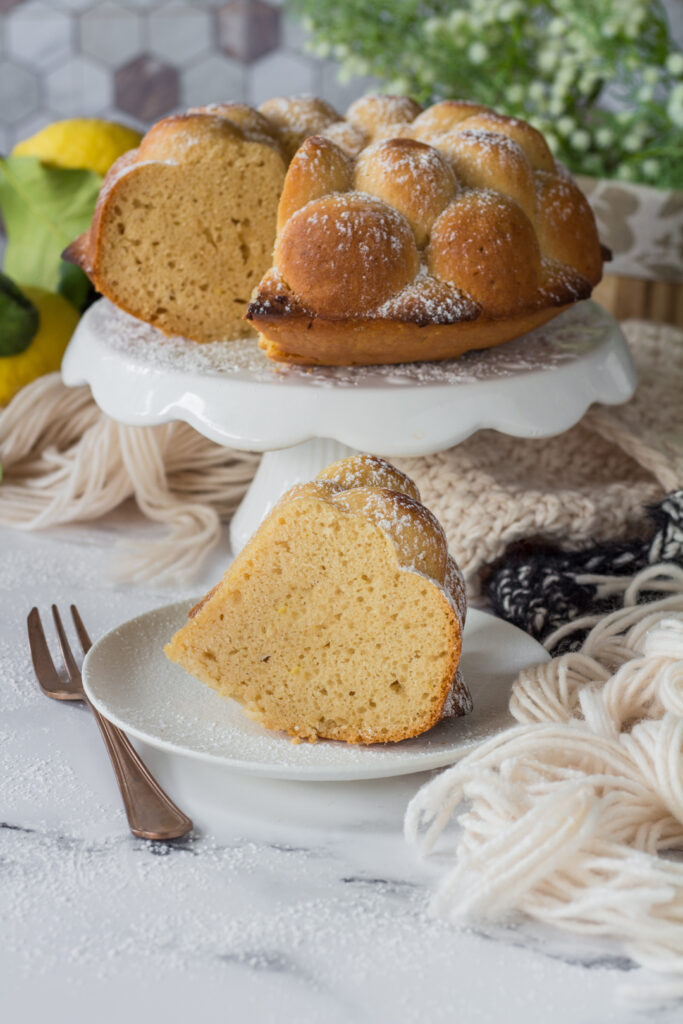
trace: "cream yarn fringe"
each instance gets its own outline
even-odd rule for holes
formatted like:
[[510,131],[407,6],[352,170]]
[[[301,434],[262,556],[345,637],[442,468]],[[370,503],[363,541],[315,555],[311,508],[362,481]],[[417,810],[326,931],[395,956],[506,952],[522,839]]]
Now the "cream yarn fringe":
[[[459,806],[469,805],[457,819],[462,830],[453,865],[443,878],[432,901],[432,911],[455,920],[499,919],[516,912],[569,931],[610,937],[624,942],[629,955],[640,965],[658,974],[621,987],[622,995],[648,999],[683,998],[683,864],[657,856],[666,851],[683,851],[683,569],[670,565],[648,567],[633,578],[624,595],[624,607],[596,622],[579,652],[568,653],[522,672],[514,684],[509,708],[519,724],[485,742],[420,790],[408,807],[405,823],[406,838],[429,852]],[[658,597],[646,605],[636,603],[643,591]],[[588,624],[586,620],[561,627],[564,633]]]
[[187,577],[221,537],[221,520],[234,510],[254,474],[260,456],[219,447],[182,422],[147,428],[124,426],[104,416],[93,402],[88,388],[65,388],[57,372],[38,379],[20,391],[0,415],[0,458],[4,475],[0,489],[0,525],[31,531],[62,523],[96,519],[133,497],[146,517],[167,527],[166,536],[139,545],[125,544],[116,559],[112,574],[129,581],[153,577],[166,583]]

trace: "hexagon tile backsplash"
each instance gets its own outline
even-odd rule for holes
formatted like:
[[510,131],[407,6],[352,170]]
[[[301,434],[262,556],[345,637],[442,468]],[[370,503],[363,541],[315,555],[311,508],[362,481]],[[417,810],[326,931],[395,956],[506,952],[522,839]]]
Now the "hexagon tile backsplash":
[[100,116],[118,119],[142,128],[168,113],[217,100],[234,99],[257,104],[272,96],[303,92],[322,95],[341,110],[372,85],[371,80],[357,80],[346,86],[338,82],[336,65],[302,52],[306,34],[275,0],[186,0],[0,0],[0,153],[7,152],[18,139],[26,137],[50,121],[73,116]]

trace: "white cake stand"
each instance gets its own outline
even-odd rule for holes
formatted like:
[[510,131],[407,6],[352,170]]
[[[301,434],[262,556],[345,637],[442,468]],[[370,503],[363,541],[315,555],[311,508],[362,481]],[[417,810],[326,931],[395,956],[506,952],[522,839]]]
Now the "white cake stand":
[[467,353],[458,360],[377,367],[303,368],[268,361],[254,340],[199,345],[180,338],[170,338],[124,313],[103,299],[94,304],[81,320],[64,357],[61,377],[68,386],[88,384],[99,407],[112,418],[129,425],[153,425],[182,419],[214,442],[239,449],[266,452],[253,482],[231,524],[233,552],[238,552],[283,491],[295,483],[311,478],[328,463],[357,450],[389,456],[412,456],[434,453],[460,442],[479,429],[492,428],[517,437],[543,437],[563,432],[577,422],[592,403],[618,404],[630,398],[636,385],[635,369],[623,336],[614,318],[593,302],[581,303],[524,337],[487,351]]

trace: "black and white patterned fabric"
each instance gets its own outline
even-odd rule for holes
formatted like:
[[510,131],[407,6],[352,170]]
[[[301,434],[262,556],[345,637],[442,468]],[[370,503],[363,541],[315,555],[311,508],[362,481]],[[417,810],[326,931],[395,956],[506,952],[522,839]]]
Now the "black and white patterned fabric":
[[[484,591],[496,614],[518,626],[542,641],[560,626],[587,615],[605,614],[621,605],[621,593],[605,595],[605,581],[589,582],[584,577],[630,577],[649,565],[664,562],[683,564],[683,489],[671,493],[659,504],[647,510],[653,531],[647,539],[599,544],[577,552],[566,552],[553,545],[532,539],[511,545],[500,559],[490,567],[484,586]],[[554,654],[579,647],[586,633],[578,631],[552,649]]]

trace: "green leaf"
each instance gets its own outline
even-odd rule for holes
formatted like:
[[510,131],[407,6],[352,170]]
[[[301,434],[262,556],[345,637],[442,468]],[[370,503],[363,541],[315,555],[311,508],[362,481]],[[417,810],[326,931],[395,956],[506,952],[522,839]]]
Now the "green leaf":
[[0,358],[18,355],[29,347],[38,329],[40,321],[39,312],[33,304],[7,276],[0,272]]
[[102,178],[92,171],[47,167],[35,157],[0,158],[0,207],[5,223],[8,239],[3,269],[15,280],[53,291],[58,288],[62,250],[90,225]]
[[87,276],[78,266],[62,261],[59,268],[59,277],[58,292],[80,312],[84,311],[91,303],[96,295],[94,287]]

